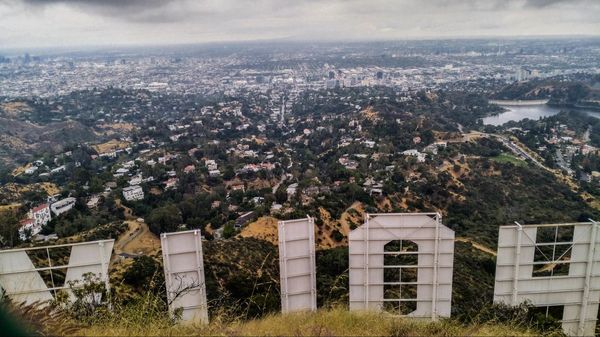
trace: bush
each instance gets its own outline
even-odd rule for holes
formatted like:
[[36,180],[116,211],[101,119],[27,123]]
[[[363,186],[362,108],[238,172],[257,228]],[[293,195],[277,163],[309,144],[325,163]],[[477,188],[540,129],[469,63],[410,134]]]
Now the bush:
[[173,204],[169,204],[169,205],[155,209],[150,213],[147,219],[147,222],[151,231],[158,235],[163,232],[174,232],[182,222],[182,218],[180,210]]
[[85,273],[82,280],[68,282],[68,286],[73,298],[70,298],[69,294],[65,291],[57,293],[53,306],[61,308],[71,316],[76,317],[79,322],[91,322],[96,316],[109,311],[109,306],[110,300],[104,284],[97,276],[92,273]]
[[139,256],[134,258],[134,261],[131,266],[127,269],[123,275],[123,281],[128,284],[136,288],[143,288],[154,293],[165,293],[165,287],[164,272],[161,264],[153,258],[149,256]]
[[539,312],[536,308],[529,303],[526,302],[516,306],[511,306],[506,304],[500,303],[487,304],[479,308],[476,315],[472,317],[461,316],[457,318],[467,324],[500,324],[528,329],[533,329],[547,334],[562,335],[562,329],[559,321],[551,316],[547,317]]
[[343,241],[344,237],[344,235],[338,230],[336,229],[332,231],[332,237],[336,242],[340,242]]

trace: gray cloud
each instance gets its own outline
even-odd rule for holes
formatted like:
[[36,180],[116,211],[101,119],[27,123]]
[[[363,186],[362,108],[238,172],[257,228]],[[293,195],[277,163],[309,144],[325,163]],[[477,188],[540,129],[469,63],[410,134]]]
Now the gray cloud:
[[143,6],[163,3],[170,2],[169,0],[161,1],[163,0],[23,0],[23,2],[28,3],[34,5],[45,5],[58,3],[81,4],[93,5],[98,6],[121,7]]
[[567,4],[571,5],[575,4],[577,5],[581,5],[586,4],[584,3],[588,1],[576,0],[527,0],[525,4],[527,6],[525,7],[542,8],[547,7],[559,4]]
[[99,15],[135,21],[162,22],[167,22],[181,19],[186,16],[184,11],[179,12],[174,12],[171,7],[180,3],[184,3],[187,1],[177,0],[21,0],[27,7],[50,9],[55,6],[69,6],[83,12]]
[[443,36],[538,35],[577,34],[600,35],[600,1],[596,0],[0,0],[0,23],[6,28],[0,36],[1,45],[151,43],[183,43],[232,40],[279,39],[394,39]]

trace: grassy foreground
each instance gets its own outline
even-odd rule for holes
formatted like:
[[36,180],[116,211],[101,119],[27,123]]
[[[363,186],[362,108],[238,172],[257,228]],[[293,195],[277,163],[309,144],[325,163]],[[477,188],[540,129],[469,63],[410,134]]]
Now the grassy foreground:
[[206,336],[210,335],[233,336],[254,336],[258,335],[277,336],[430,336],[526,336],[539,335],[539,332],[498,324],[482,324],[466,326],[451,320],[444,320],[437,322],[418,321],[418,320],[394,317],[384,313],[366,312],[352,312],[342,309],[326,309],[311,313],[299,313],[283,315],[279,314],[270,315],[264,318],[250,321],[225,323],[217,320],[207,325],[182,324],[174,325],[166,324],[160,320],[154,320],[130,322],[125,319],[112,322],[114,324],[95,324],[78,329],[73,334],[80,336],[137,336],[141,335],[184,336]]

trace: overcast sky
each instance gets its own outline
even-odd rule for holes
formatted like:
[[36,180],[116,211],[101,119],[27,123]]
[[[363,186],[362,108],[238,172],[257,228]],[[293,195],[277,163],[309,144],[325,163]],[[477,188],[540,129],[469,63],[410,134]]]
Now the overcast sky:
[[118,44],[161,44],[278,39],[299,40],[346,40],[403,39],[441,37],[504,36],[568,35],[600,35],[600,0],[0,0],[0,48],[23,47],[52,47]]

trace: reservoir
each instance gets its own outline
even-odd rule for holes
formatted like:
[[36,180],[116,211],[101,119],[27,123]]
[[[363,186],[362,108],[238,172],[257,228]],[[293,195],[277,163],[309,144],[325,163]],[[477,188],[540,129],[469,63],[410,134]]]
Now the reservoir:
[[490,116],[482,119],[483,124],[498,126],[511,121],[518,121],[528,118],[526,119],[536,120],[542,117],[546,117],[555,115],[562,111],[575,110],[583,112],[593,117],[600,118],[600,112],[583,109],[562,108],[549,106],[545,104],[539,104],[533,105],[529,104],[525,105],[510,105],[498,104],[508,110],[495,116]]

